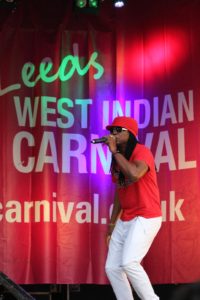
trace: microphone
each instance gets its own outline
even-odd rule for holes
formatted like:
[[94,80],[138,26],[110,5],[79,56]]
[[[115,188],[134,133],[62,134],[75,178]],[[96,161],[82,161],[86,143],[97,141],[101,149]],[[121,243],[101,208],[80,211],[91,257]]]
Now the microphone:
[[99,138],[91,140],[91,143],[95,144],[100,143],[104,143],[108,140],[107,139],[106,137],[103,137]]

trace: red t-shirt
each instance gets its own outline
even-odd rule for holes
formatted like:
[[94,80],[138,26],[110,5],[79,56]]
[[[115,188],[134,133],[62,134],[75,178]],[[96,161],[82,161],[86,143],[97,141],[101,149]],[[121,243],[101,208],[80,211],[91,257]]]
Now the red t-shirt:
[[[144,161],[148,165],[149,169],[145,175],[136,182],[131,182],[127,177],[125,180],[125,185],[123,186],[118,185],[118,192],[120,204],[122,209],[122,213],[120,218],[124,221],[130,220],[137,216],[141,216],[146,218],[150,218],[157,217],[161,216],[161,209],[159,191],[158,187],[154,160],[153,156],[151,152],[147,147],[143,145],[138,143],[135,148],[131,156],[129,161],[139,160]],[[115,175],[114,181],[117,182]]]

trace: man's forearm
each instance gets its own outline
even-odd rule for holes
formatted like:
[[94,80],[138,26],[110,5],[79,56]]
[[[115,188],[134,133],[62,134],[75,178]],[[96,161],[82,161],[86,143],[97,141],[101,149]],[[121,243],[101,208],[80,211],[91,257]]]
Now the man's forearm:
[[119,203],[119,201],[117,192],[116,191],[115,195],[113,208],[111,216],[110,221],[111,224],[115,224],[115,223],[118,218],[121,211],[120,201]]

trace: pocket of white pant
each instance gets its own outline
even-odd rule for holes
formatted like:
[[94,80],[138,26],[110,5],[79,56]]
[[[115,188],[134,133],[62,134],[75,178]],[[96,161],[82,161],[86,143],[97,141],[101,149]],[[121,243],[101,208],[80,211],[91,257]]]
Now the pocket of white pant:
[[140,217],[139,215],[138,220],[139,221],[141,225],[145,235],[155,236],[159,230],[161,226],[162,220],[159,216],[159,218],[151,218],[147,219],[149,218]]

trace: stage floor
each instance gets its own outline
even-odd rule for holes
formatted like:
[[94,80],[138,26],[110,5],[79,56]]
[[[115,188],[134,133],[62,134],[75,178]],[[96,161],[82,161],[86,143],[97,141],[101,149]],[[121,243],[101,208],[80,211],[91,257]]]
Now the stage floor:
[[[35,299],[38,300],[84,300],[82,299],[91,300],[103,300],[101,299],[110,300],[116,300],[110,285],[89,285],[84,284],[80,285],[21,285],[22,288]],[[167,285],[154,285],[154,289],[156,293],[160,298],[160,300],[170,300],[175,290],[179,288],[184,285],[175,285],[169,284]],[[19,299],[11,293],[10,293],[9,289],[1,286],[0,289],[0,300],[8,300]],[[134,294],[134,300],[138,300],[139,298]],[[25,298],[21,299],[25,300]]]

